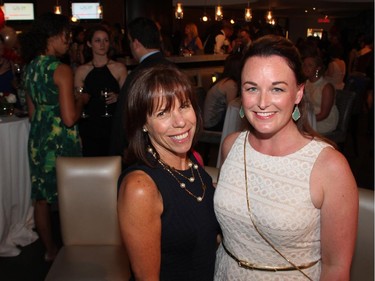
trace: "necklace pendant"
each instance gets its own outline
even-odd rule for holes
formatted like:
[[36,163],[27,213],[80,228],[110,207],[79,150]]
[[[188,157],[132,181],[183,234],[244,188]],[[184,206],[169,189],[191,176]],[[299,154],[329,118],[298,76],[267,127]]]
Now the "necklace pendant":
[[189,183],[190,181],[191,183],[195,181],[195,178],[194,177],[190,177],[189,179]]
[[202,202],[203,198],[200,196],[199,196],[196,198],[197,202]]

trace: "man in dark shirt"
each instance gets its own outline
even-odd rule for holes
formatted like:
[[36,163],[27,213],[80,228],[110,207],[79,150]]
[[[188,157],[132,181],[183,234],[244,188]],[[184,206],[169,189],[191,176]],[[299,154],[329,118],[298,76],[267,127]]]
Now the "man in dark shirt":
[[155,22],[150,19],[142,17],[140,17],[131,21],[128,25],[128,34],[129,46],[133,56],[140,64],[133,70],[130,73],[127,77],[125,82],[119,94],[117,106],[114,115],[111,133],[110,148],[109,155],[118,155],[123,156],[127,143],[124,128],[127,122],[131,122],[131,120],[124,120],[124,109],[127,99],[127,92],[137,72],[142,69],[153,66],[157,64],[174,65],[173,63],[165,58],[160,50],[161,48],[161,37],[159,31]]

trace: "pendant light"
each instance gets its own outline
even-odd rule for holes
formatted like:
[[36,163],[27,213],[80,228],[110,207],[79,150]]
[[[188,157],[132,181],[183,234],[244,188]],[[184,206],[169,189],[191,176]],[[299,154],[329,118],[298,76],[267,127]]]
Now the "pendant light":
[[103,18],[103,7],[99,2],[99,5],[97,11],[98,14],[100,18]]
[[218,5],[215,8],[215,20],[217,21],[221,21],[223,18],[222,6]]
[[176,5],[175,16],[176,19],[183,19],[183,14],[182,3],[178,2]]
[[271,9],[270,11],[269,9],[266,15],[266,21],[267,23],[271,23],[271,22],[273,18]]
[[207,1],[208,0],[205,0],[204,12],[201,18],[199,19],[203,22],[207,22],[211,20],[210,19],[206,11]]
[[250,22],[252,19],[252,14],[251,10],[249,6],[249,1],[248,4],[247,8],[245,8],[244,18],[246,22]]
[[54,7],[54,13],[57,14],[61,14],[62,12],[61,5],[60,7],[59,2],[60,1],[56,0],[56,5]]
[[202,17],[201,16],[201,21],[206,22],[208,22],[210,19],[206,12],[205,11]]

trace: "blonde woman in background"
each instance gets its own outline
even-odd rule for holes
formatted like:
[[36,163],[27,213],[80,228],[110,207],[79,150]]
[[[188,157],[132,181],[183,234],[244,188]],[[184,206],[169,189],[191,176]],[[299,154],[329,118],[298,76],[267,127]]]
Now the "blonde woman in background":
[[180,53],[183,55],[188,55],[203,54],[203,45],[198,33],[198,29],[195,23],[187,23],[185,27],[185,34],[184,38],[181,43],[180,48]]

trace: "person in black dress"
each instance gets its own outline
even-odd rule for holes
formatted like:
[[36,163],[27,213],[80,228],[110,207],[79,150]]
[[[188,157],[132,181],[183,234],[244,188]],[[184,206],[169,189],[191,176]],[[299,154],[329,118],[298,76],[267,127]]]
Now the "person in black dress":
[[197,112],[198,106],[194,98],[193,90],[188,77],[175,67],[159,65],[138,71],[129,90],[125,113],[127,120],[133,120],[128,125],[125,132],[129,143],[125,159],[128,166],[121,175],[119,181],[118,211],[121,234],[129,257],[132,273],[132,280],[194,281],[213,280],[215,257],[219,227],[213,208],[214,189],[211,178],[206,172],[191,148],[201,127],[202,122]]
[[172,62],[165,58],[161,51],[161,39],[159,30],[156,24],[153,20],[144,17],[140,17],[131,21],[128,25],[128,39],[131,51],[135,60],[139,62],[138,66],[130,72],[123,87],[121,88],[115,113],[114,114],[112,125],[112,131],[110,145],[110,154],[123,156],[124,150],[127,146],[127,142],[124,133],[124,128],[127,124],[127,120],[124,119],[124,115],[123,113],[127,98],[128,90],[136,73],[141,70],[157,64],[173,65]]
[[[92,27],[87,33],[86,50],[90,58],[88,62],[78,67],[75,73],[75,86],[77,93],[82,92],[88,93],[91,97],[89,102],[84,109],[84,114],[79,123],[79,131],[82,142],[82,152],[83,156],[107,156],[109,153],[109,146],[112,120],[120,90],[124,83],[127,76],[127,70],[125,64],[111,60],[108,56],[110,44],[108,30],[104,27],[100,25]],[[104,90],[108,92],[107,98],[103,96]]]

